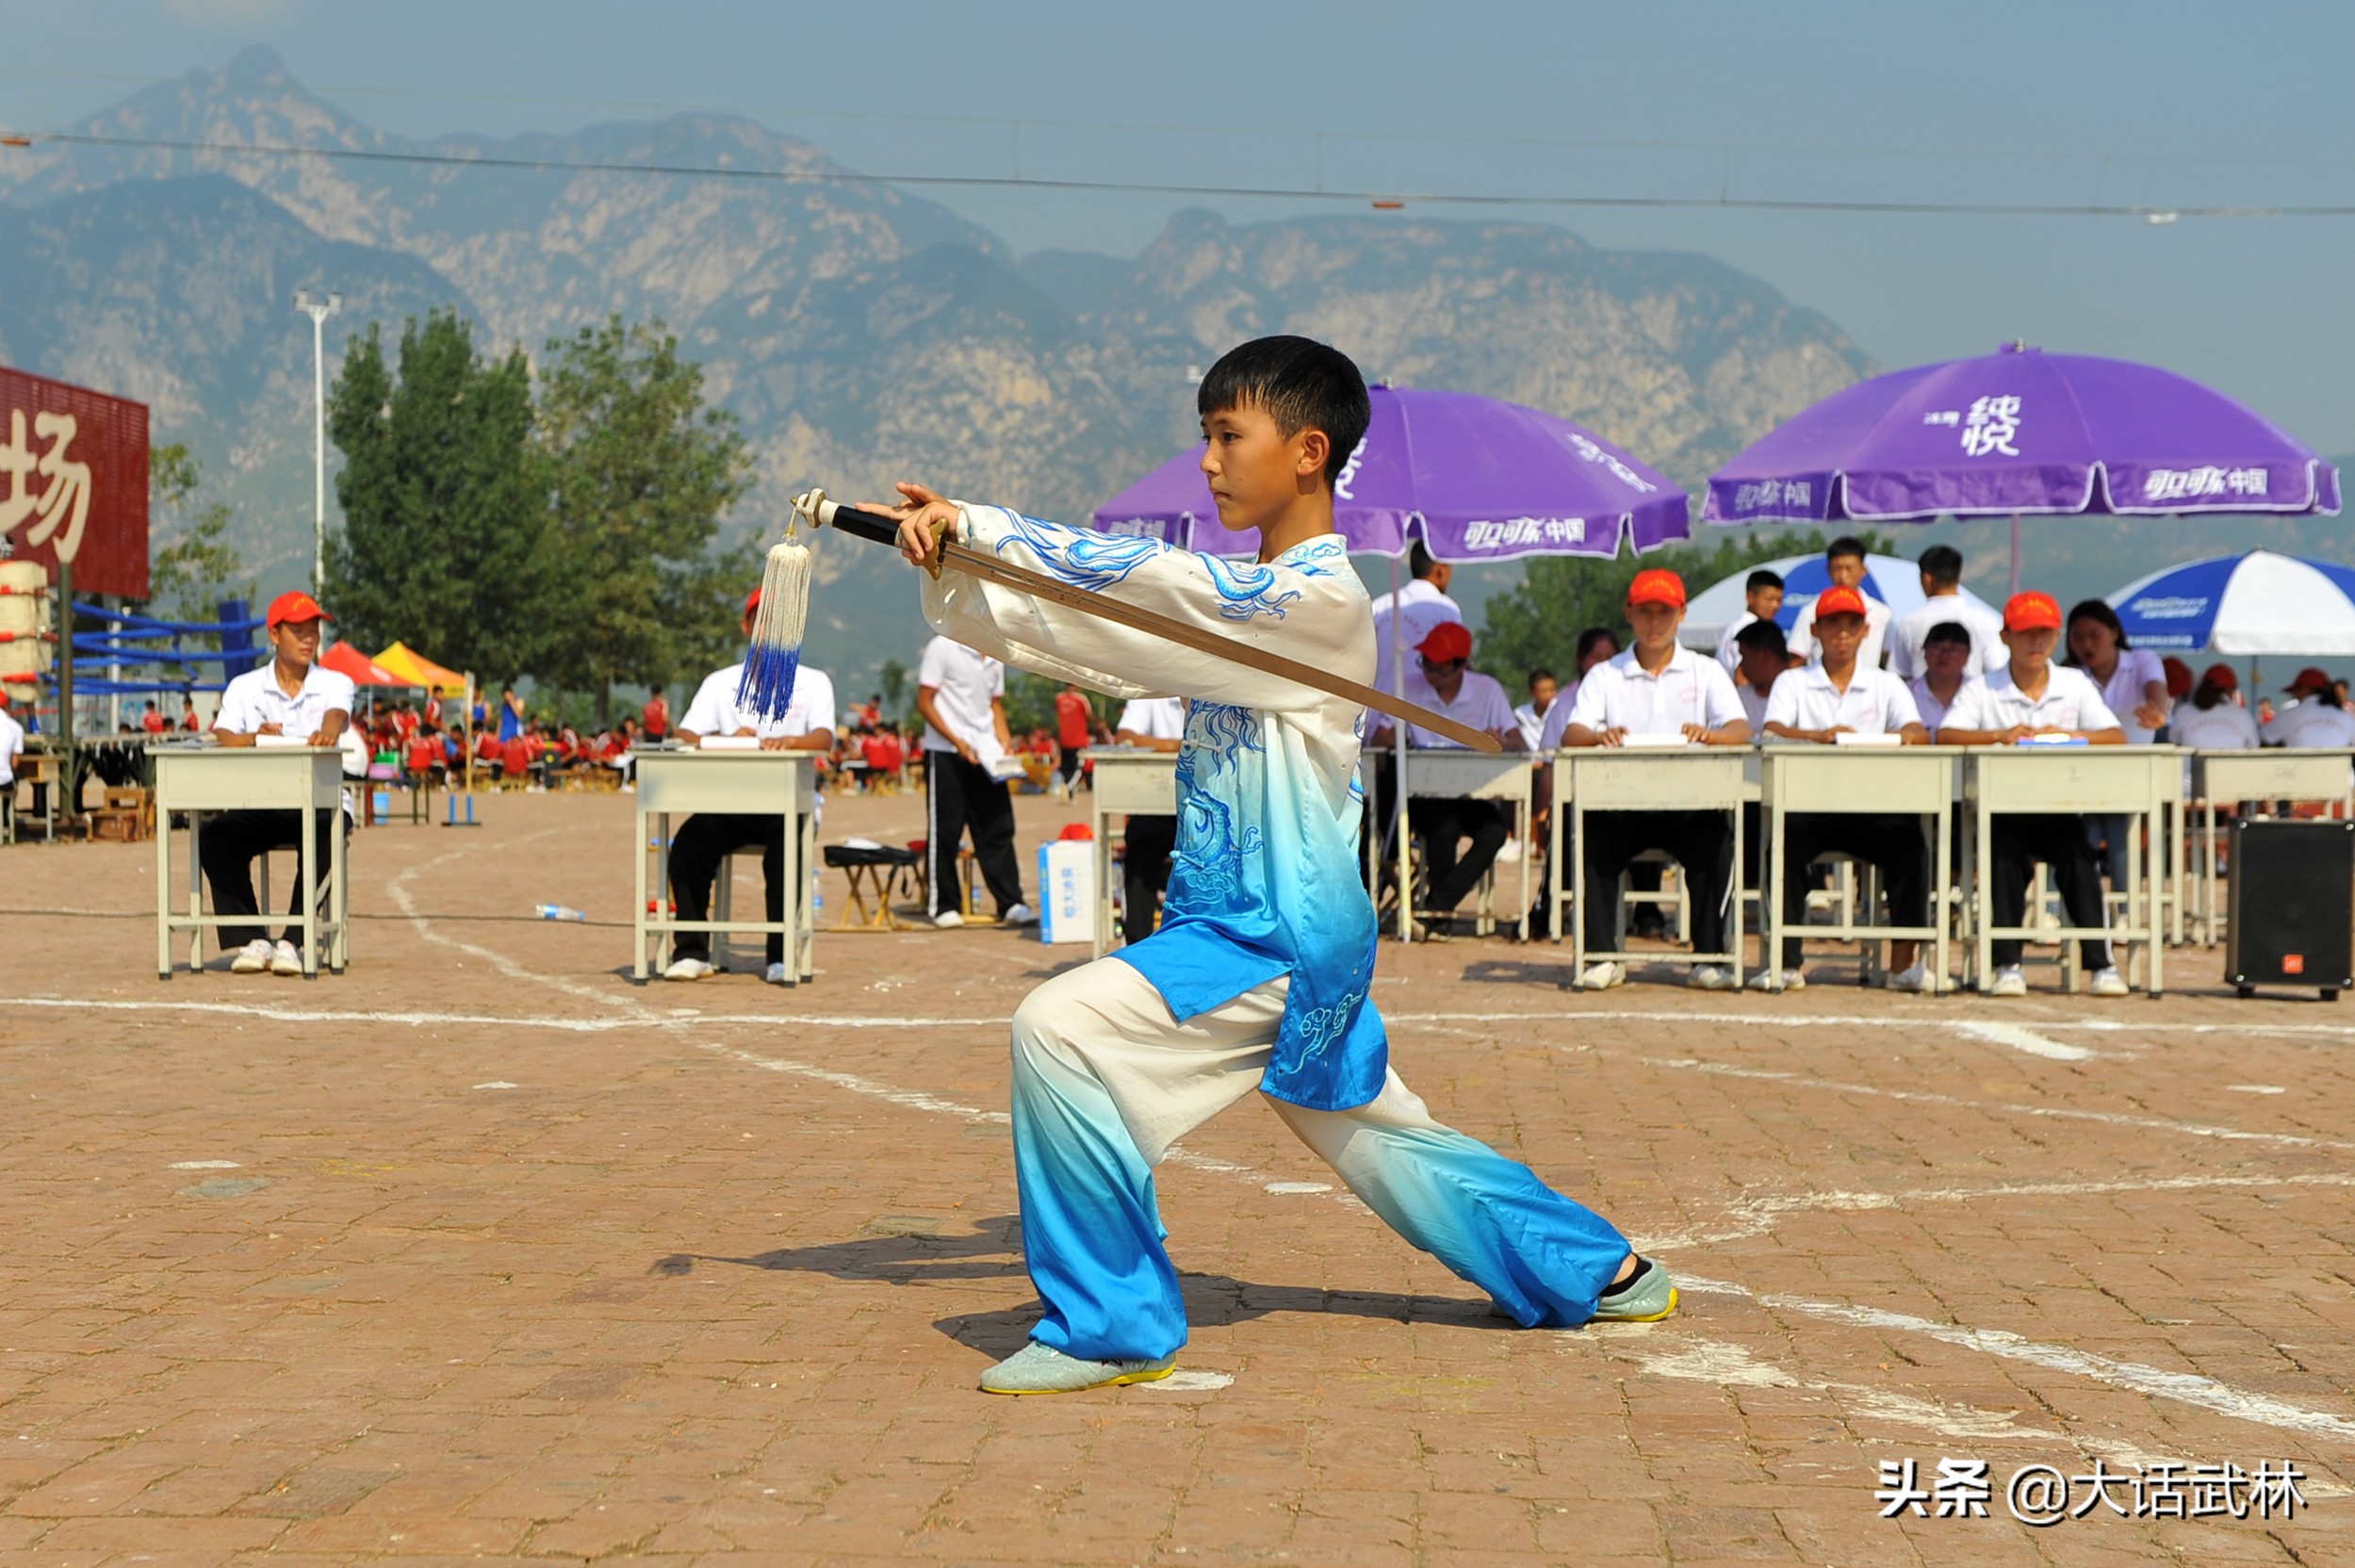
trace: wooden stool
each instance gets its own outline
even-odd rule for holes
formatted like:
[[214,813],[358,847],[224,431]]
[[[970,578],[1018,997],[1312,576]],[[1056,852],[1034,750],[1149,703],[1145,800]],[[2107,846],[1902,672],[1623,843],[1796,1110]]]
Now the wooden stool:
[[[839,931],[860,930],[890,932],[901,929],[891,909],[903,870],[921,877],[921,861],[912,850],[884,846],[838,844],[825,846],[822,852],[825,866],[844,871],[848,884],[847,897],[831,930]],[[851,918],[854,906],[859,918],[855,923]]]

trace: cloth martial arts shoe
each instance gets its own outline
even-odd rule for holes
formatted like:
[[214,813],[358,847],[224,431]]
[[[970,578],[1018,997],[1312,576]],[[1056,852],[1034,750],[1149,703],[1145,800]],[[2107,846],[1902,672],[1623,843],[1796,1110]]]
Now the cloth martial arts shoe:
[[931,923],[937,929],[952,929],[959,927],[963,924],[963,917],[957,910],[950,909],[933,915]]
[[270,970],[275,974],[285,976],[299,976],[303,973],[301,953],[292,942],[282,939],[275,943],[271,954]]
[[270,970],[273,953],[273,944],[267,939],[258,938],[250,941],[237,951],[230,964],[231,972],[237,973],[260,973]]
[[2003,966],[1996,973],[1989,994],[1996,997],[2022,997],[2028,993],[2023,971],[2019,964]]
[[1004,911],[1000,918],[1001,924],[1011,926],[1026,926],[1038,924],[1039,918],[1034,909],[1025,903],[1019,902]]
[[787,967],[782,961],[767,965],[764,976],[766,983],[782,986],[789,983],[791,977]]
[[663,972],[662,978],[667,981],[698,981],[709,977],[716,972],[715,966],[705,960],[689,956],[677,958]]
[[1730,968],[1719,965],[1704,964],[1695,967],[1690,973],[1689,983],[1693,988],[1712,991],[1737,989]]
[[1578,983],[1583,989],[1597,991],[1612,988],[1624,983],[1627,973],[1626,965],[1612,961],[1603,960],[1591,964],[1580,976]]
[[1647,1322],[1664,1319],[1676,1311],[1680,1298],[1664,1267],[1656,1262],[1645,1259],[1634,1279],[1601,1295],[1593,1320],[1614,1322]]
[[2123,997],[2130,994],[2130,988],[2115,966],[2102,969],[2093,977],[2090,987],[2091,994],[2098,997]]
[[1097,1361],[1072,1357],[1033,1340],[1021,1350],[991,1367],[982,1378],[979,1386],[985,1392],[1016,1396],[1070,1393],[1099,1387],[1152,1381],[1168,1377],[1174,1368],[1174,1355],[1150,1360]]

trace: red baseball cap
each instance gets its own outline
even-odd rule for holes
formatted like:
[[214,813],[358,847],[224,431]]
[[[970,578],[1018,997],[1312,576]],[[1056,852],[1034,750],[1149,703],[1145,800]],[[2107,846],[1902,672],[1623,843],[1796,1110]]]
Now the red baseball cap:
[[2185,662],[2172,656],[2167,656],[2161,661],[2167,687],[2171,698],[2181,698],[2191,694],[2195,682],[2191,670]]
[[2301,669],[2294,679],[2284,690],[2291,694],[2303,695],[2330,690],[2332,684],[2330,678],[2321,668],[2309,666]]
[[746,616],[753,616],[757,612],[761,600],[761,589],[757,585],[745,600],[743,613]]
[[1448,621],[1437,624],[1415,648],[1419,654],[1434,662],[1468,660],[1473,649],[1473,638],[1467,628],[1460,622]]
[[1628,607],[1645,604],[1659,604],[1681,609],[1687,602],[1685,587],[1679,576],[1674,571],[1659,568],[1640,570],[1630,584],[1626,601]]
[[2056,600],[2051,595],[2035,590],[2013,595],[2006,604],[2003,612],[2003,624],[2006,630],[2050,629],[2058,630],[2063,627],[2063,617]]
[[282,624],[332,619],[307,592],[291,590],[281,595],[273,600],[267,613],[266,625],[273,629]]
[[1814,618],[1819,622],[1828,615],[1850,614],[1862,617],[1868,614],[1865,597],[1856,588],[1834,584],[1823,591],[1814,601]]
[[2221,691],[2237,691],[2238,684],[2236,673],[2231,665],[2220,662],[2208,667],[2200,677],[2200,684]]

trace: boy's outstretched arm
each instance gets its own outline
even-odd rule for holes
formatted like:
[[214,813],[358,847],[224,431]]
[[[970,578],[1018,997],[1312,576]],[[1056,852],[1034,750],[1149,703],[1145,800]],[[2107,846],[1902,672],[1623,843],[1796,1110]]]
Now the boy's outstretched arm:
[[[1338,547],[1330,559],[1278,564],[1228,562],[1174,548],[1158,541],[1078,530],[1031,519],[1005,509],[950,501],[919,485],[902,484],[902,506],[869,508],[900,519],[902,550],[912,562],[928,559],[937,530],[1021,566],[1233,639],[1260,644],[1288,657],[1359,681],[1371,680],[1373,659],[1370,616],[1363,589]],[[1308,711],[1333,699],[1292,680],[953,571],[924,584],[925,614],[941,632],[1027,670],[1062,677],[1115,695],[1167,694],[1280,711]]]

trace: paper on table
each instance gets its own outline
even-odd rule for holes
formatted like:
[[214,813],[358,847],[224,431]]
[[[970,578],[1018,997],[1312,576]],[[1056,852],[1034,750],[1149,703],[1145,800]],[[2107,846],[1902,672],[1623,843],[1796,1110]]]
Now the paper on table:
[[1690,746],[1693,743],[1681,731],[1672,732],[1629,732],[1623,737],[1621,743],[1623,747],[1663,748],[1678,748]]
[[2014,744],[2024,747],[2084,746],[2090,743],[2085,737],[2074,735],[2030,735],[2019,739]]
[[283,734],[258,733],[253,738],[256,748],[304,748],[310,744],[308,736]]
[[1855,732],[1840,732],[1834,737],[1835,744],[1841,746],[1894,747],[1903,744],[1903,738],[1900,734],[1887,732],[1873,734]]
[[751,751],[760,749],[760,740],[756,736],[722,735],[705,735],[698,739],[698,749],[719,751]]

